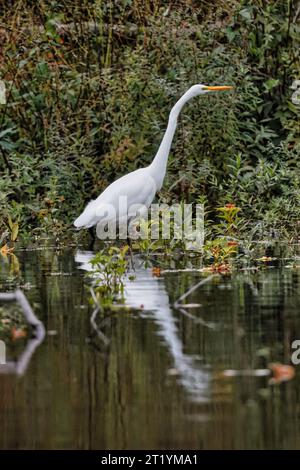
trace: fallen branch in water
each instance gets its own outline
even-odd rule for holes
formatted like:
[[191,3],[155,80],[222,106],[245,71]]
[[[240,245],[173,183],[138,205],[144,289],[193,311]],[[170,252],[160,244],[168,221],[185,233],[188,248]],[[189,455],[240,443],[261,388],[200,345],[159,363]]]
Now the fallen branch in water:
[[186,292],[175,301],[174,306],[177,308],[182,306],[181,302],[189,295],[201,286],[209,282],[215,277],[218,276],[215,274],[213,274],[202,280],[200,282],[193,286]]
[[[182,295],[175,301],[174,306],[177,309],[184,315],[191,319],[196,323],[200,324],[206,327],[211,329],[215,329],[216,325],[212,322],[208,322],[204,320],[204,319],[200,317],[196,317],[188,312],[187,313],[186,308],[193,308],[197,305],[196,304],[182,304],[182,301],[187,298],[190,294],[200,287],[208,282],[210,282],[213,278],[217,276],[217,274],[213,274],[202,280],[193,286],[186,292]],[[198,305],[201,306],[199,303]]]
[[9,302],[14,301],[18,302],[22,309],[25,318],[28,323],[34,330],[34,337],[29,340],[23,352],[20,356],[17,361],[10,361],[0,366],[0,373],[14,373],[17,375],[23,375],[28,367],[31,358],[34,352],[44,339],[45,335],[45,329],[43,324],[35,315],[24,293],[19,288],[14,292],[0,293],[0,301]]

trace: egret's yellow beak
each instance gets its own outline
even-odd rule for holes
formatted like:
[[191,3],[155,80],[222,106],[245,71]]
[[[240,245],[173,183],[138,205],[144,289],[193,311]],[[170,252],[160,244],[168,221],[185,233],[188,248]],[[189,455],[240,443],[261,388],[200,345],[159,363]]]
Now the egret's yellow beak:
[[213,91],[217,91],[230,90],[234,88],[231,86],[204,86],[203,89],[206,90]]

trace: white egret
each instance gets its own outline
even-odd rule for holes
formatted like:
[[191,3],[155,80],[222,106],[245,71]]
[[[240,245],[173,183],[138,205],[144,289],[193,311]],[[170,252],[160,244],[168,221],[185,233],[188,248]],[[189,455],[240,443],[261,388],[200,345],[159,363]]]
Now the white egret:
[[[214,91],[229,90],[233,88],[230,86],[209,86],[198,84],[191,87],[176,103],[171,110],[167,128],[156,155],[151,164],[145,168],[139,169],[121,177],[108,186],[95,200],[90,201],[82,213],[74,222],[75,227],[80,228],[90,228],[99,223],[104,225],[111,221],[111,217],[114,217],[117,224],[127,223],[136,213],[136,207],[139,205],[148,209],[154,198],[156,193],[161,189],[166,172],[166,168],[169,154],[173,138],[177,125],[177,119],[181,110],[185,103],[195,96]],[[107,214],[106,208],[109,206],[114,209],[113,213]],[[120,198],[126,198],[127,204],[120,204]],[[132,207],[134,207],[133,212],[130,212]]]

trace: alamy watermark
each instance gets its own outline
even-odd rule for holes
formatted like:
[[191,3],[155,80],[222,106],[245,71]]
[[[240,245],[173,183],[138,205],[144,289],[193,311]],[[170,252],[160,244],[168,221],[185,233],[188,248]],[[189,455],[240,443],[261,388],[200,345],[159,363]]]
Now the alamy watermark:
[[117,238],[124,240],[129,238],[133,240],[144,239],[159,240],[157,239],[170,240],[183,240],[186,245],[189,249],[198,249],[202,247],[204,243],[204,204],[151,204],[150,207],[142,204],[128,204],[127,196],[119,196],[117,205],[101,203],[96,209],[95,214],[98,221],[96,231],[97,237],[102,240],[114,240]]
[[291,362],[295,365],[299,365],[300,363],[300,340],[298,339],[299,340],[294,340],[291,346],[291,347],[294,351],[291,356]]
[[0,80],[0,105],[2,104],[6,104],[6,86],[4,81],[2,80]]
[[0,340],[0,366],[6,364],[6,346],[4,341],[2,340]]
[[300,80],[294,80],[291,87],[292,90],[295,90],[292,95],[291,100],[293,104],[300,105]]

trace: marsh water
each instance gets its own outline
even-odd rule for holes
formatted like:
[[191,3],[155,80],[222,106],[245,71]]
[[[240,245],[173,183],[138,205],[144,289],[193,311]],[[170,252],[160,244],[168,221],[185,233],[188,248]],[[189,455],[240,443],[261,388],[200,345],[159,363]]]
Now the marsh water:
[[[296,365],[294,379],[273,384],[268,373],[270,363],[291,364],[292,342],[300,337],[300,258],[283,260],[230,274],[210,276],[199,271],[179,270],[154,271],[151,263],[145,264],[139,257],[135,257],[135,279],[131,281],[127,278],[125,288],[125,308],[95,318],[97,329],[91,323],[93,308],[89,301],[90,295],[85,278],[91,254],[73,248],[58,250],[54,247],[17,251],[14,256],[1,259],[1,291],[13,289],[16,283],[23,289],[35,313],[45,326],[46,336],[33,352],[24,375],[0,374],[0,449],[275,449],[300,448],[300,376]],[[202,280],[206,280],[183,301],[189,305],[184,310],[174,307],[175,301],[186,291]],[[9,348],[7,353],[17,360],[21,348],[26,348],[30,339],[19,339],[20,345]]]

